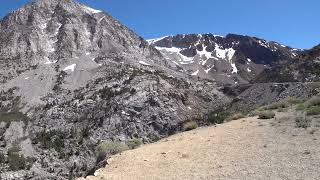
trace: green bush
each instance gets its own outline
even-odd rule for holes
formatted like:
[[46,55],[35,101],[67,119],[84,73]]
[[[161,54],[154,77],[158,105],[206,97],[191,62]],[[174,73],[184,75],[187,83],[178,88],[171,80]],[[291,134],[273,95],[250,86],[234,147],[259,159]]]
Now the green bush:
[[313,97],[307,101],[305,103],[306,107],[319,106],[320,106],[320,96],[315,96]]
[[18,148],[14,147],[8,150],[8,156],[7,160],[8,162],[9,168],[11,171],[26,170],[30,170],[34,161],[32,158],[26,158],[22,155],[19,154],[19,152]]
[[15,121],[27,121],[30,119],[27,116],[22,113],[18,112],[8,112],[10,113],[2,112],[4,113],[0,113],[0,122],[5,122],[9,123]]
[[313,106],[306,109],[306,115],[308,116],[319,115],[320,113],[320,106]]
[[279,109],[288,108],[289,106],[287,102],[281,101],[282,102],[277,102],[267,106],[263,107],[264,110],[274,110]]
[[288,112],[288,109],[286,108],[282,108],[278,109],[278,112]]
[[296,108],[297,111],[302,111],[306,109],[304,108],[306,108],[304,104],[298,104]]
[[291,105],[300,104],[304,102],[304,100],[293,97],[289,97],[288,99],[287,97],[287,102]]
[[6,162],[5,159],[5,155],[2,153],[0,153],[0,164],[2,164]]
[[97,146],[96,151],[97,156],[116,155],[114,154],[116,154],[120,153],[124,151],[129,150],[129,146],[124,143],[118,142],[104,142]]
[[182,128],[183,131],[188,131],[198,128],[198,124],[194,121],[190,121],[183,123]]
[[66,134],[60,131],[53,130],[53,131],[46,132],[46,131],[41,132],[36,135],[36,136],[37,137],[32,140],[36,142],[36,143],[40,143],[42,148],[47,149],[54,149],[58,152],[62,152],[62,151],[64,147],[64,139],[66,138]]
[[247,117],[243,114],[241,113],[237,113],[235,114],[234,114],[225,120],[225,121],[229,121],[241,119]]
[[224,122],[224,120],[231,116],[233,114],[230,112],[230,108],[227,104],[227,106],[217,108],[216,110],[212,111],[211,111],[207,114],[208,118],[207,116],[208,123],[209,122],[213,124],[220,124]]
[[131,149],[134,149],[142,145],[143,143],[141,139],[133,138],[135,139],[132,139],[126,142],[127,146]]
[[306,117],[302,115],[298,116],[297,116],[295,120],[296,124],[296,127],[301,128],[307,128],[311,126],[311,120]]
[[264,112],[260,112],[259,115],[259,119],[271,119],[275,117],[275,113],[271,111],[262,111]]

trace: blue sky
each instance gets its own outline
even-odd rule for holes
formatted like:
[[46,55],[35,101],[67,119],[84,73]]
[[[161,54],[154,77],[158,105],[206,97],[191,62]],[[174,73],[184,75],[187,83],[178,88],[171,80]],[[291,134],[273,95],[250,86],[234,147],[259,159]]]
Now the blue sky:
[[[159,37],[166,35],[194,33],[210,33],[224,35],[231,33],[249,35],[275,41],[298,48],[309,48],[320,43],[320,25],[319,21],[320,13],[320,0],[80,0],[80,1],[97,9],[105,10],[146,39],[150,38]],[[2,17],[9,12],[21,6],[31,0],[1,0],[0,15]]]

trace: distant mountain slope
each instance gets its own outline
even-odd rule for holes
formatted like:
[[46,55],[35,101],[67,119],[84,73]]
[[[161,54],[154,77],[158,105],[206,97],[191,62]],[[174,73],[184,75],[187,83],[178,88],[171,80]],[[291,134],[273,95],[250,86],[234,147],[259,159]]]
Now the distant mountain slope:
[[311,49],[303,51],[298,57],[291,61],[286,61],[272,68],[267,69],[254,79],[252,82],[260,82],[258,83],[265,82],[320,82],[320,44]]
[[231,34],[229,34],[225,37],[209,34],[190,34],[184,35],[169,36],[156,39],[148,40],[149,44],[160,50],[165,57],[172,62],[172,65],[181,71],[185,71],[191,75],[211,79],[228,84],[246,83],[254,78],[258,75],[265,69],[285,60],[291,60],[298,56],[300,50],[288,47],[275,42],[269,42],[265,40],[253,37]]

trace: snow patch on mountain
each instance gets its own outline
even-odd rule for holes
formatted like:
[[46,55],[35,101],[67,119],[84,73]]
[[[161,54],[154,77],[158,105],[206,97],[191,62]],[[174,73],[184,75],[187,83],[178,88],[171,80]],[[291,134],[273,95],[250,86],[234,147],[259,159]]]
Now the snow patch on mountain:
[[140,64],[147,66],[151,66],[151,65],[143,61],[139,61],[139,65]]
[[180,58],[180,60],[178,60],[182,63],[180,64],[185,63],[189,64],[193,62],[193,57],[189,57],[185,56],[179,52],[181,52],[181,51],[185,49],[173,47],[169,48],[161,47],[156,47],[156,49],[158,49],[160,51],[166,51],[168,53],[173,54],[177,54]]
[[86,13],[91,14],[95,14],[103,12],[101,10],[97,10],[84,5],[81,5],[82,8]]
[[63,71],[68,71],[69,70],[73,72],[75,70],[76,64],[72,64],[68,66],[63,69]]
[[190,75],[194,76],[198,75],[199,71],[198,69],[197,71],[196,71]]

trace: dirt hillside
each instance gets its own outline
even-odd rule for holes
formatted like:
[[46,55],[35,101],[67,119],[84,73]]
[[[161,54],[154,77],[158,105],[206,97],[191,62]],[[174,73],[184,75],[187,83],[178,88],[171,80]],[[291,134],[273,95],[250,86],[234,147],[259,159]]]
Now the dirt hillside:
[[254,180],[265,179],[304,179],[313,180],[320,179],[320,129],[315,127],[306,129],[295,127],[295,122],[288,114],[278,113],[276,119],[264,120],[260,120],[255,117],[238,120],[215,126],[202,128],[195,130],[175,135],[153,144],[145,145],[137,149],[125,152],[114,156],[108,160],[109,164],[107,167],[96,172],[96,177],[87,177],[88,180],[102,179],[111,180],[168,180],[223,179],[227,180],[234,179],[250,179]]

